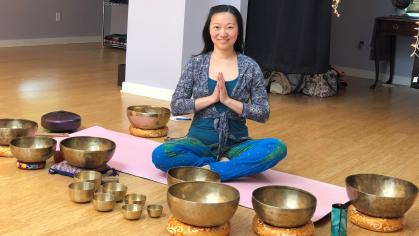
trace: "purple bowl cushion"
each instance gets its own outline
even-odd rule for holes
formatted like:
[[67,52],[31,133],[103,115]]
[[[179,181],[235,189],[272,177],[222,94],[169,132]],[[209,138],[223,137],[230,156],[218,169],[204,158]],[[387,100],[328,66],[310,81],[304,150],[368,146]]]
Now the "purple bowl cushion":
[[45,114],[41,117],[41,124],[44,128],[49,130],[53,132],[68,132],[77,130],[80,127],[81,123],[81,117],[77,114],[71,112],[65,111],[55,111],[57,112],[52,112]]

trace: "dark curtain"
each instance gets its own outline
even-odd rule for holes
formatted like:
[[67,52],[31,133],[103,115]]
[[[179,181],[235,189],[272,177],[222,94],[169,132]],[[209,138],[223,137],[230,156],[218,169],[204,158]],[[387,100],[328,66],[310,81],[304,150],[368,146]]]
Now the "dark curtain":
[[278,71],[290,74],[304,74],[325,73],[329,68],[330,35],[331,23],[331,0],[249,0],[248,8],[245,47],[245,53],[257,61],[263,70]]

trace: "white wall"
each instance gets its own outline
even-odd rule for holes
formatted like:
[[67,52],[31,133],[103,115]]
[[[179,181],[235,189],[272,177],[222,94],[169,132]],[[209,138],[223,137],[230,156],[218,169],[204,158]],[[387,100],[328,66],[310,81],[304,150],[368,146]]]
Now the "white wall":
[[202,29],[210,8],[215,5],[222,4],[227,4],[232,5],[240,10],[245,9],[247,14],[247,4],[248,0],[174,0],[170,1],[160,0],[148,1],[150,0],[137,0],[135,1],[130,1],[128,17],[128,43],[126,63],[126,72],[125,81],[122,87],[122,92],[130,93],[155,98],[166,100],[170,100],[178,81],[183,67],[185,63],[191,56],[199,53],[203,49],[202,36]]
[[185,7],[185,0],[173,0],[169,1],[163,0],[136,0],[130,2],[128,17],[128,35],[126,63],[126,81],[123,83],[122,92],[138,94],[145,96],[169,100],[171,96],[171,92],[175,87],[181,72],[182,55]]

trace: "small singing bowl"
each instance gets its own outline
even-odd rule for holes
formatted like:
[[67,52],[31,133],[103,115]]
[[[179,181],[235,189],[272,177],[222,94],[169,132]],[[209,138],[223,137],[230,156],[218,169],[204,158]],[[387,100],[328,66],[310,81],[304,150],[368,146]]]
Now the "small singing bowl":
[[34,136],[37,130],[38,126],[39,125],[35,122],[30,120],[20,119],[0,119],[0,145],[9,145],[12,140],[19,137],[32,136]]
[[142,194],[132,193],[131,194],[127,194],[124,199],[125,204],[137,204],[142,206],[143,207],[144,207],[146,200],[146,196]]
[[211,227],[221,225],[229,221],[237,210],[240,196],[239,191],[233,187],[224,184],[212,182],[182,182],[173,185],[168,188],[167,197],[168,204],[174,217],[181,222],[191,225],[202,227]]
[[119,202],[123,200],[126,194],[127,190],[127,186],[120,183],[108,182],[110,183],[105,183],[103,186],[103,191],[109,193],[113,194],[116,202]]
[[129,106],[127,109],[127,116],[129,120],[133,127],[143,129],[159,129],[165,127],[169,120],[170,116],[170,109],[163,107],[158,107],[146,105],[136,105],[134,106]]
[[414,203],[417,195],[418,190],[417,186],[410,182],[397,178],[375,174],[357,174],[355,175],[351,175],[346,178],[346,190],[349,198],[357,210],[365,214],[376,217],[385,218],[391,218],[400,217],[404,215]]
[[82,136],[77,137],[73,137],[64,139],[60,144],[60,149],[63,157],[70,165],[81,168],[88,169],[93,169],[104,166],[112,157],[116,148],[116,144],[112,141],[108,139],[98,137]]
[[163,210],[163,206],[161,205],[156,204],[152,204],[147,206],[147,212],[149,216],[149,217],[153,218],[157,218],[161,217]]
[[89,171],[84,170],[83,171],[77,172],[74,177],[75,178],[77,182],[91,182],[95,184],[95,190],[97,190],[101,185],[102,175],[101,173],[96,171],[92,171],[88,170]]
[[217,182],[221,182],[220,175],[217,173],[213,171],[206,169],[198,167],[194,167],[182,166],[180,167],[175,167],[168,170],[167,175],[167,180],[168,186],[181,182],[190,181],[196,181]]
[[83,203],[90,202],[94,194],[94,184],[90,182],[74,182],[69,185],[69,193],[70,199],[74,202],[79,203]]
[[315,212],[317,199],[310,193],[301,189],[285,186],[264,186],[254,190],[252,194],[252,204],[257,216],[264,222],[270,225],[283,228],[291,228],[301,226],[307,224],[310,220]]
[[110,193],[104,193],[96,192],[94,195],[93,199],[93,203],[95,210],[103,212],[110,211],[112,211],[114,207],[116,202],[115,201],[114,195]]
[[143,210],[143,206],[142,206],[138,204],[126,204],[121,207],[121,210],[125,219],[132,220],[140,219]]
[[10,149],[14,157],[21,162],[28,163],[43,162],[52,157],[56,151],[56,147],[57,141],[52,138],[36,136],[37,137],[21,137],[13,139],[10,143]]

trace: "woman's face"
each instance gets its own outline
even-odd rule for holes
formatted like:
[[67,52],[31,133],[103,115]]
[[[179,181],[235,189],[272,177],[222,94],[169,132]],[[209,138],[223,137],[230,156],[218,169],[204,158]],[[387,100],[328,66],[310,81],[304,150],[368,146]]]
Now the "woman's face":
[[237,39],[238,35],[238,27],[236,19],[234,15],[228,12],[218,13],[214,14],[211,18],[209,29],[212,42],[214,43],[214,48],[222,50],[229,50],[234,49],[234,45]]

